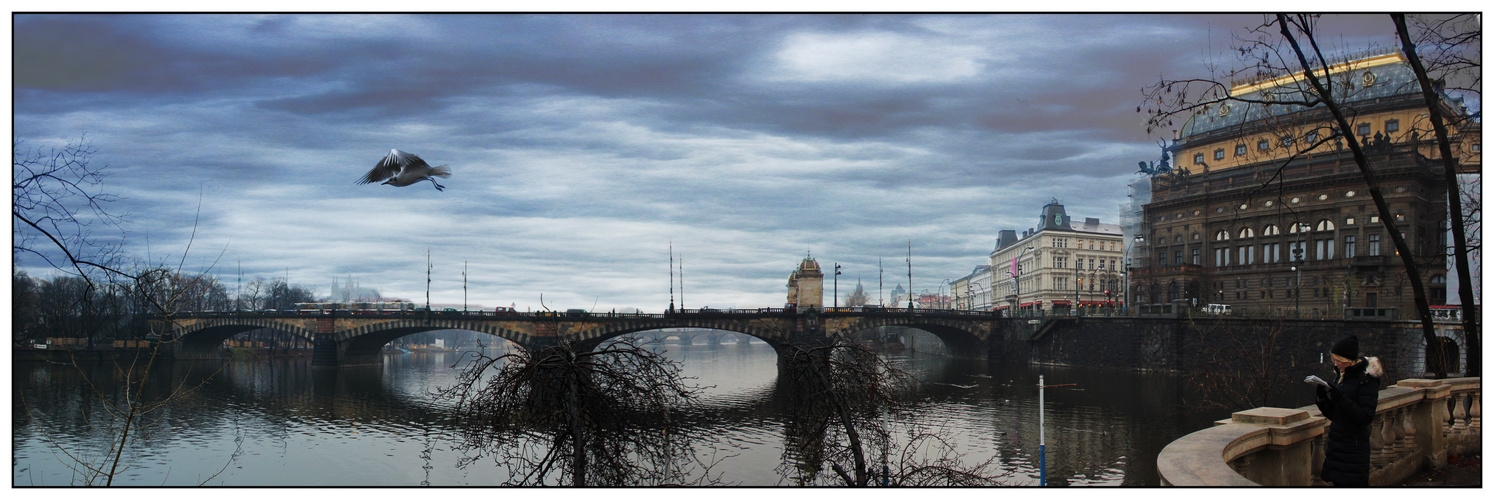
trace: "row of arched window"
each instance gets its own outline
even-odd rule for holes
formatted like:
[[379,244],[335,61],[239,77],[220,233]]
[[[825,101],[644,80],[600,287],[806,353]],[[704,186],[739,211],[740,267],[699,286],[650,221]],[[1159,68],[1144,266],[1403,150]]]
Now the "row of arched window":
[[[1214,241],[1226,241],[1231,239],[1232,235],[1242,238],[1251,238],[1256,236],[1256,231],[1248,226],[1233,232],[1229,230],[1219,230],[1214,237]],[[1312,231],[1312,226],[1305,223],[1298,222],[1288,225],[1289,234]],[[1261,229],[1261,236],[1275,236],[1281,233],[1279,226],[1271,223]],[[1316,224],[1316,231],[1332,231],[1336,227],[1331,220],[1323,219]]]

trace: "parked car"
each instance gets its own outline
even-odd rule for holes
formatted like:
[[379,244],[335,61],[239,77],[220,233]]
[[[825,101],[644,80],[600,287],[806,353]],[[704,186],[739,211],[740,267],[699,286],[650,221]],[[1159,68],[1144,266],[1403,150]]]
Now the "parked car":
[[1231,306],[1226,304],[1209,304],[1205,306],[1204,311],[1207,314],[1219,316],[1224,316],[1231,315]]

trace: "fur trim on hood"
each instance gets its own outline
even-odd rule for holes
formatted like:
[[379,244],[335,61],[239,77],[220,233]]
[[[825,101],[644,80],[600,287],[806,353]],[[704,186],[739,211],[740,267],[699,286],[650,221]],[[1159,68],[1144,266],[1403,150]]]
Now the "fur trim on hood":
[[1377,379],[1384,379],[1384,369],[1378,357],[1366,357],[1365,360],[1367,361],[1366,374]]

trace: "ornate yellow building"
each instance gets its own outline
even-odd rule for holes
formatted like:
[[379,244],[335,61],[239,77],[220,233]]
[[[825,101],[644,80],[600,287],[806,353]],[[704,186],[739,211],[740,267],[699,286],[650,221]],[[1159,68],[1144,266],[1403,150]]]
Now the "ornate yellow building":
[[[1190,118],[1168,150],[1177,163],[1175,172],[1152,178],[1151,202],[1145,206],[1131,291],[1134,303],[1198,306],[1229,303],[1235,314],[1281,314],[1317,317],[1403,317],[1414,305],[1405,271],[1370,196],[1364,179],[1327,110],[1272,103],[1301,99],[1307,86],[1301,72],[1238,84],[1231,89],[1231,96],[1257,103],[1232,102],[1210,107]],[[1435,141],[1420,90],[1411,70],[1398,53],[1354,60],[1330,68],[1334,88],[1353,121],[1351,133],[1361,141],[1396,225],[1419,260],[1430,298],[1435,305],[1446,301],[1447,193]],[[1451,130],[1461,170],[1478,171],[1481,133],[1477,124]],[[1445,94],[1442,103],[1445,114],[1467,117],[1467,110]]]

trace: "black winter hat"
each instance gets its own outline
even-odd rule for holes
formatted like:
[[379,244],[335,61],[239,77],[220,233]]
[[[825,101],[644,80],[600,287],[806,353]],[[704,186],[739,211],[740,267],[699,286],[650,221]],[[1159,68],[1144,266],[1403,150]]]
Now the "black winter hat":
[[1351,335],[1336,342],[1333,346],[1330,352],[1335,355],[1352,360],[1358,359],[1359,355],[1359,342],[1356,336]]

